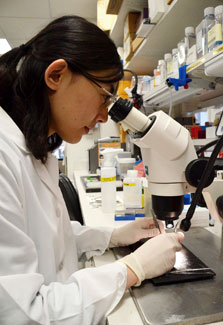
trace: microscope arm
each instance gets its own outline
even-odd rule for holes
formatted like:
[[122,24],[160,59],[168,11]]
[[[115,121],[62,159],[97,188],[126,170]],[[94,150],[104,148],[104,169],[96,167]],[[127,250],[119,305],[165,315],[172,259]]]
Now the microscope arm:
[[190,135],[188,130],[162,111],[155,112],[147,117],[133,106],[130,102],[119,98],[108,113],[115,122],[120,122],[125,130],[129,130],[134,132],[131,136],[134,143],[140,147],[143,161],[149,185],[149,189],[152,196],[152,207],[157,217],[158,218],[172,224],[178,218],[182,211],[184,204],[184,194],[195,191],[187,182],[185,176],[185,171],[188,164],[197,157]]

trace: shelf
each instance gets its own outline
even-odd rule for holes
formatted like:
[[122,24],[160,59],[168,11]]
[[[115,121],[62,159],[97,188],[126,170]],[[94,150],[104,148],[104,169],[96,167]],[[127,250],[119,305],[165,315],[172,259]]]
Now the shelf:
[[204,94],[206,94],[213,91],[214,90],[210,88],[210,82],[207,80],[202,79],[198,78],[193,78],[191,82],[188,84],[189,88],[185,89],[181,86],[177,92],[174,88],[169,88],[167,85],[163,84],[157,87],[151,91],[143,95],[143,100],[146,107],[152,106],[156,106],[160,108],[162,108],[169,107],[171,96],[172,98],[172,104],[175,105],[184,102],[189,99],[196,96],[200,96]]
[[148,0],[124,0],[118,14],[117,18],[113,27],[110,33],[110,37],[114,42],[117,47],[122,46],[123,46],[124,30],[124,22],[128,12],[138,12],[142,9],[146,7],[148,7]]
[[[201,21],[203,18],[203,12],[205,8],[210,6],[210,2],[210,0],[176,0],[170,5],[168,10],[141,45],[131,60],[131,61],[126,64],[125,68],[132,69],[139,75],[142,74],[153,75],[154,68],[156,68],[158,60],[163,58],[164,54],[170,52],[174,48],[176,48],[178,42],[183,38],[185,27],[190,26],[196,27]],[[211,6],[215,7],[222,4],[222,0],[211,0]]]
[[[213,60],[216,62],[217,59],[223,59],[223,45],[221,45],[212,52],[209,53],[192,64],[187,67],[188,76],[192,78],[192,80],[188,85],[189,89],[185,89],[181,86],[177,92],[172,88],[171,92],[172,94],[172,101],[174,105],[181,103],[194,97],[205,95],[209,93],[213,93],[210,82],[216,79],[205,75],[204,69],[206,64],[208,64]],[[168,107],[170,102],[170,89],[167,85],[163,84],[151,91],[143,95],[143,99],[146,105],[149,106]]]
[[[221,60],[222,60],[223,54],[223,45],[220,45],[220,46],[213,50],[212,52],[208,53],[204,56],[188,66],[186,70],[189,76],[198,76],[203,78],[207,78],[209,76],[205,75],[205,66],[211,64],[212,61]],[[220,71],[221,73],[223,72],[221,71]],[[217,75],[214,76],[217,77]]]

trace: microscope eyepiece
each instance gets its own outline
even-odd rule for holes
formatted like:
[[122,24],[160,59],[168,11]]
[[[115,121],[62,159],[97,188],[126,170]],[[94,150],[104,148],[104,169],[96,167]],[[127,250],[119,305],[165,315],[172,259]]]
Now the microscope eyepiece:
[[131,110],[134,104],[130,101],[126,99],[119,98],[112,106],[109,111],[109,113],[108,113],[113,121],[117,123],[118,122],[120,122],[124,120]]

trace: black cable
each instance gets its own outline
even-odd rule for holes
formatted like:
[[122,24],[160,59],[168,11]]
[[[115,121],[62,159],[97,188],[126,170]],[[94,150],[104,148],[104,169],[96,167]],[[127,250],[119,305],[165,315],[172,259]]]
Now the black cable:
[[186,217],[181,221],[180,228],[184,231],[188,231],[191,225],[190,221],[193,216],[198,200],[200,196],[208,178],[212,170],[217,157],[223,145],[223,136],[221,136],[217,143],[205,168],[200,181],[196,190],[190,206],[186,214]]
[[198,149],[196,152],[197,155],[199,155],[205,151],[207,149],[211,147],[217,143],[219,139],[215,139],[217,140],[214,140],[210,142],[203,146],[201,147],[203,148]]
[[135,80],[135,84],[132,90],[131,91],[131,92],[133,96],[137,94],[138,80],[137,74],[132,70],[128,69],[124,69],[123,71],[129,72],[133,75]]

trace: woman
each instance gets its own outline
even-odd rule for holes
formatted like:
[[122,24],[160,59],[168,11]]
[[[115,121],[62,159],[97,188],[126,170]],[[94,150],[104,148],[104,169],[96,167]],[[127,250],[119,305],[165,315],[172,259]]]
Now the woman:
[[76,143],[98,123],[107,122],[107,107],[110,97],[106,92],[115,93],[119,81],[123,75],[122,65],[113,42],[96,26],[77,16],[64,16],[52,22],[26,44],[11,50],[0,58],[0,206],[0,324],[96,324],[103,321],[108,313],[115,307],[123,295],[125,290],[132,285],[139,285],[143,279],[160,275],[173,267],[176,251],[181,249],[182,236],[175,234],[170,235],[162,234],[149,241],[132,254],[121,260],[102,267],[78,270],[78,260],[83,260],[102,253],[109,247],[131,244],[139,239],[156,235],[153,222],[145,219],[114,230],[109,228],[92,229],[70,221],[58,184],[58,174],[57,161],[50,153],[61,144],[62,139],[70,143]]

